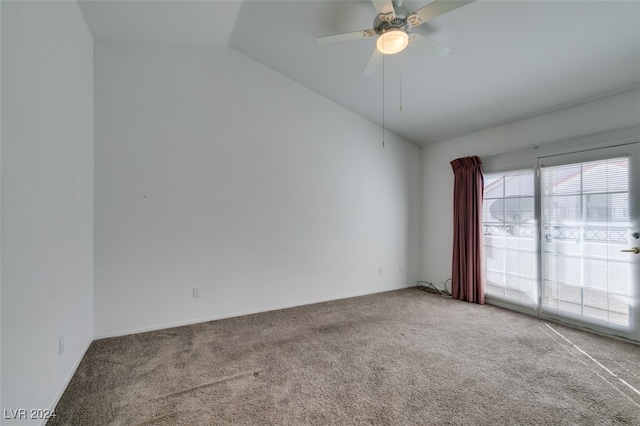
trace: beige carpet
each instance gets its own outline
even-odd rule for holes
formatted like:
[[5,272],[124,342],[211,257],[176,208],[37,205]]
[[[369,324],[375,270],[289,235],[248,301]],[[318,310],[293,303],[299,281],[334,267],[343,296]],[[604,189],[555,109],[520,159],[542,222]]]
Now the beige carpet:
[[116,338],[94,341],[60,402],[51,425],[200,425],[263,424],[280,425],[331,424],[579,425],[640,424],[640,346],[571,329],[494,307],[475,305],[426,293],[415,288]]

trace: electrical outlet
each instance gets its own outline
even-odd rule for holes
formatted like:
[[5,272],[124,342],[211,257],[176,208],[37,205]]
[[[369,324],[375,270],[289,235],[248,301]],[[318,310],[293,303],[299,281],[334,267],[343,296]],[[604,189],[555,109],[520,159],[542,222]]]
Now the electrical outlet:
[[64,336],[60,336],[62,337],[59,337],[59,355],[62,355],[64,351]]
[[200,289],[199,287],[195,287],[194,289],[193,287],[193,298],[195,299],[200,298]]
[[383,275],[383,270],[380,266],[378,269],[378,275],[381,276]]

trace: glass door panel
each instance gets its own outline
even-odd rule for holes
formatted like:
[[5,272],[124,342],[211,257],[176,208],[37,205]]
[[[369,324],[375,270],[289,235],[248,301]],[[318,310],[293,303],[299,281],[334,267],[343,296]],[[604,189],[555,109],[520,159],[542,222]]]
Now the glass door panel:
[[636,308],[638,295],[638,256],[626,250],[640,246],[640,241],[634,237],[638,227],[638,164],[638,144],[540,159],[541,235],[541,288],[540,307],[543,312],[608,329],[616,329],[638,336]]
[[489,296],[525,306],[536,307],[538,300],[537,237],[537,226],[535,218],[535,173],[533,169],[485,174],[485,185],[483,207],[483,245],[485,260],[484,270],[485,276],[485,294]]

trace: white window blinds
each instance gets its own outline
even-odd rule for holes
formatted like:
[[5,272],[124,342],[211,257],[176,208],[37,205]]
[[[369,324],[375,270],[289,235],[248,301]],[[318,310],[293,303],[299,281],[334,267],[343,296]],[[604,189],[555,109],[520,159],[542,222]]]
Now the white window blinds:
[[483,241],[485,261],[485,294],[526,306],[536,306],[538,302],[538,271],[534,193],[535,189],[534,181],[535,177],[533,169],[528,169],[501,173],[488,173],[484,175],[485,183],[483,210]]
[[629,158],[610,159],[542,168],[541,178],[542,196],[542,233],[543,268],[542,309],[609,327],[620,327],[625,328],[630,326],[630,307],[632,282],[630,256],[620,251],[630,246],[629,183]]

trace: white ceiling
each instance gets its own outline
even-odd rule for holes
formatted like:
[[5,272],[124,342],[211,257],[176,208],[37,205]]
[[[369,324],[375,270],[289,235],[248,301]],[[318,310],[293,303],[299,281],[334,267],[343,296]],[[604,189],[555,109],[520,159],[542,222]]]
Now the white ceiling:
[[219,46],[227,45],[233,26],[242,3],[241,0],[210,1],[168,0],[154,1],[150,0],[80,0],[79,4],[88,26],[94,38],[100,40],[142,43],[154,43],[176,45]]
[[[436,58],[426,56],[411,46],[401,54],[384,57],[384,124],[387,129],[419,145],[423,145],[640,87],[640,1],[564,1],[480,0],[453,11],[419,27],[430,38],[449,47],[451,51],[447,56]],[[383,69],[367,77],[360,75],[375,45],[373,38],[320,46],[314,40],[319,36],[371,28],[376,12],[369,0],[276,1],[260,0],[230,1],[81,1],[81,8],[95,39],[154,43],[229,46],[377,124],[383,124]],[[405,1],[405,9],[416,10],[430,1]]]

